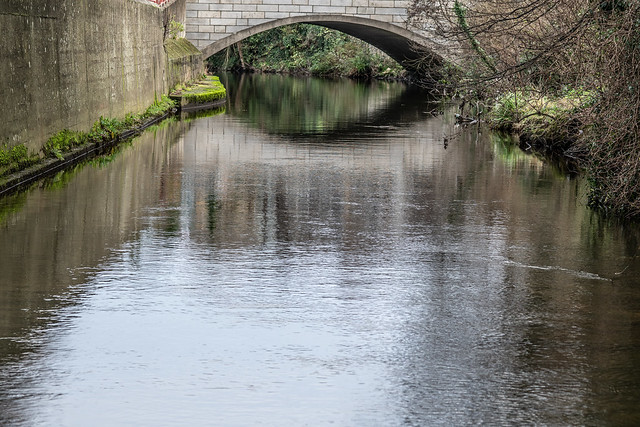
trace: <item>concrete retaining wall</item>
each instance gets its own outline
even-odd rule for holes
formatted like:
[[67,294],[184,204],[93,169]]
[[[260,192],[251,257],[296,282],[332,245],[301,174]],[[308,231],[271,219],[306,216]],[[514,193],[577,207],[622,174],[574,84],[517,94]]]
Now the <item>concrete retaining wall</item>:
[[165,16],[172,9],[174,17],[184,13],[185,0],[176,0],[166,10],[150,4],[133,0],[1,0],[0,5],[0,25],[4,39],[0,46],[0,96],[4,103],[0,115],[0,146],[6,144],[12,146],[23,143],[32,150],[38,150],[50,135],[62,129],[87,130],[101,116],[122,118],[129,112],[140,112],[153,103],[155,98],[168,91],[167,60],[163,43]]
[[199,79],[203,72],[203,62],[202,53],[192,44],[187,40],[183,38],[177,40],[171,39],[166,40],[164,45],[168,61],[166,71],[166,77],[167,83],[170,88],[174,87],[178,84],[186,81]]

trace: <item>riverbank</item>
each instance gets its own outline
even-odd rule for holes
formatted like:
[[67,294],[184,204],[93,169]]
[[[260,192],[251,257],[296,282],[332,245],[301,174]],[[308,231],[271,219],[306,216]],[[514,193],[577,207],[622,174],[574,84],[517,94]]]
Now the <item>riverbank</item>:
[[[640,220],[640,62],[638,51],[638,22],[640,3],[627,1],[601,2],[563,0],[524,10],[514,9],[509,2],[482,0],[471,2],[435,0],[428,7],[422,2],[411,1],[409,20],[444,19],[453,25],[441,29],[444,37],[462,40],[461,56],[457,60],[461,73],[455,90],[480,103],[491,99],[500,110],[500,98],[506,95],[512,99],[523,93],[525,102],[513,109],[517,114],[511,130],[520,135],[525,148],[538,146],[546,151],[558,153],[578,164],[589,182],[588,204],[610,217]],[[554,103],[561,100],[572,90],[585,90],[593,94],[592,104],[559,106],[559,111],[546,111],[537,105],[549,99]],[[526,100],[531,100],[532,108],[528,108]]]
[[51,136],[38,152],[30,152],[24,144],[10,148],[0,146],[0,197],[9,194],[87,158],[104,153],[110,148],[139,134],[147,128],[161,121],[180,110],[189,111],[214,107],[226,99],[226,89],[217,76],[204,76],[199,80],[179,85],[168,96],[164,95],[140,114],[129,114],[122,120],[102,117],[94,123],[90,131],[82,132],[64,129]]
[[575,148],[586,127],[582,117],[583,112],[594,105],[596,98],[593,92],[582,90],[574,90],[566,91],[555,96],[541,95],[538,91],[525,89],[500,95],[489,108],[486,120],[492,129],[516,134],[519,138],[521,147],[526,151],[531,150],[579,164],[583,163]]
[[563,166],[568,172],[584,174],[589,182],[587,202],[590,207],[607,216],[635,221],[640,220],[640,187],[638,161],[640,157],[640,146],[629,130],[635,124],[625,125],[613,130],[610,123],[602,122],[604,104],[603,95],[594,91],[580,89],[567,90],[555,96],[542,95],[537,91],[523,89],[502,95],[487,109],[486,120],[492,129],[509,132],[518,136],[520,146],[523,150],[538,153]]

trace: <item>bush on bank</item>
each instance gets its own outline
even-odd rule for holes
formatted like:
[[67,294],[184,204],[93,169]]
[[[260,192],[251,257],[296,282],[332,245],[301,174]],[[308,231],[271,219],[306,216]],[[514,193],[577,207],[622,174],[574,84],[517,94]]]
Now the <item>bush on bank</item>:
[[[606,1],[580,0],[475,0],[471,2],[459,0],[409,0],[408,24],[420,26],[430,25],[447,39],[461,41],[459,63],[465,77],[453,89],[480,103],[501,93],[491,114],[495,126],[508,128],[521,134],[524,139],[577,159],[591,183],[590,205],[604,212],[627,218],[640,219],[640,23],[640,2],[624,0]],[[587,88],[589,101],[565,104],[565,87]]]
[[494,129],[518,133],[524,142],[539,149],[548,150],[564,151],[572,145],[583,132],[583,124],[581,116],[584,111],[593,106],[597,99],[596,95],[591,91],[580,89],[567,89],[555,95],[544,94],[537,90],[527,88],[499,95],[489,110],[488,122]]

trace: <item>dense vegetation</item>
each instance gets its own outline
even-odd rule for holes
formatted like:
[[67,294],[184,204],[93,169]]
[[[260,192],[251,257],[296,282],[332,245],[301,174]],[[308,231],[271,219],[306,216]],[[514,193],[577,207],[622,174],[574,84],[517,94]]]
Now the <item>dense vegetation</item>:
[[452,74],[459,83],[455,88],[468,105],[483,105],[490,111],[489,120],[498,127],[514,129],[522,134],[527,144],[562,152],[565,156],[575,159],[587,172],[591,185],[590,203],[595,207],[622,216],[640,218],[640,5],[638,1],[620,0],[477,0],[467,2],[443,0],[411,0],[409,14],[412,25],[437,27],[438,34],[463,46]]
[[341,76],[375,78],[398,78],[404,75],[403,67],[380,51],[357,39],[337,31],[318,26],[306,24],[296,24],[281,27],[252,36],[233,46],[215,55],[208,60],[209,69],[213,71],[224,70],[244,70],[264,72],[280,72],[296,74],[308,74],[324,76]]

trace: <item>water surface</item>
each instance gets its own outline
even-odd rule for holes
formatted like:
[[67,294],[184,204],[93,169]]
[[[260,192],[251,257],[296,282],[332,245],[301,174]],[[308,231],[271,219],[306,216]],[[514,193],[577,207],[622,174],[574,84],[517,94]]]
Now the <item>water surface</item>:
[[607,222],[585,208],[583,184],[480,128],[456,129],[449,111],[439,112],[423,93],[400,84],[286,78],[275,76],[228,77],[229,103],[220,115],[163,123],[107,157],[76,168],[0,202],[0,425],[219,425],[400,426],[492,424],[593,425],[631,425],[640,422],[640,303],[637,227]]

